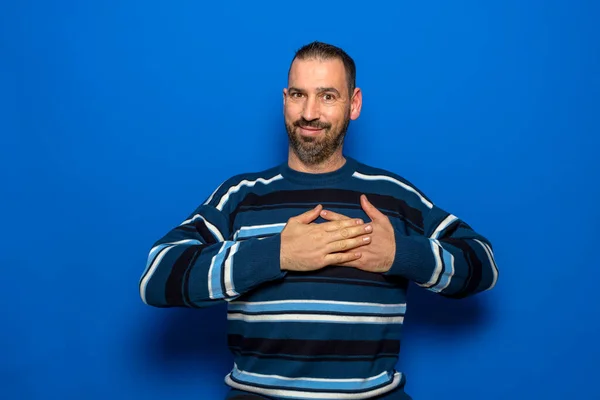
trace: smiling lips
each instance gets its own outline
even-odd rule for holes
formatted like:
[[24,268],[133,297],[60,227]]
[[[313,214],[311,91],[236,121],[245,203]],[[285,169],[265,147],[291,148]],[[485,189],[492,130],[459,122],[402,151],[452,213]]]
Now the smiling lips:
[[320,133],[323,129],[323,128],[308,127],[304,127],[300,126],[299,129],[300,127],[301,134],[309,136],[314,136]]

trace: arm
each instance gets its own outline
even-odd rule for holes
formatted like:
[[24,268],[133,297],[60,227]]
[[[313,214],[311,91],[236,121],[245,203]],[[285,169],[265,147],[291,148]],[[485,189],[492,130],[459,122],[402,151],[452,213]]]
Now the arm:
[[144,303],[156,307],[203,307],[234,299],[265,282],[282,278],[285,274],[280,267],[280,234],[262,239],[250,239],[241,241],[225,240],[230,236],[229,223],[225,215],[211,205],[202,205],[186,220],[171,230],[154,244],[149,253],[146,268],[139,282],[140,295]]
[[426,288],[443,296],[457,299],[471,296],[494,287],[498,278],[498,272],[493,253],[491,243],[484,237],[473,230],[468,224],[438,207],[435,206],[424,216],[424,236],[404,236],[395,231],[395,256],[392,266],[385,274],[402,276]]

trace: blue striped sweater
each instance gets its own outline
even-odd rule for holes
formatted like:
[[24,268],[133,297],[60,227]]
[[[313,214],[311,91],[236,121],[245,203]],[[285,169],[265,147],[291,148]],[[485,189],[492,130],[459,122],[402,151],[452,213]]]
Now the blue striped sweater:
[[[308,174],[293,170],[285,163],[262,172],[241,174],[225,181],[187,218],[160,238],[150,250],[146,268],[140,280],[140,296],[146,304],[157,307],[205,307],[226,301],[228,305],[228,345],[234,357],[234,365],[224,382],[232,388],[276,399],[366,399],[371,398],[402,399],[405,377],[396,369],[406,305],[406,292],[409,281],[447,297],[461,298],[491,289],[499,278],[490,242],[459,218],[441,209],[409,181],[393,173],[366,165],[347,156],[346,163],[337,171],[321,174]],[[369,219],[360,206],[360,194],[366,194],[373,205],[390,218],[396,236],[396,257],[390,270],[383,274],[366,272],[354,268],[330,266],[313,272],[293,272],[280,270],[280,233],[288,219],[321,204],[327,209],[355,218]]]

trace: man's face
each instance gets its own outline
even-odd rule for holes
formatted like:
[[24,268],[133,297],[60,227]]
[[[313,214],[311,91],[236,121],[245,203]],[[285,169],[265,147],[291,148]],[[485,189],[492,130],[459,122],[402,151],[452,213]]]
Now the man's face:
[[291,148],[297,156],[304,164],[311,165],[318,164],[329,158],[342,144],[350,119],[354,119],[359,116],[356,108],[348,88],[344,65],[340,59],[322,60],[311,59],[307,60],[295,59],[292,65],[289,76],[289,86],[284,92],[284,117]]

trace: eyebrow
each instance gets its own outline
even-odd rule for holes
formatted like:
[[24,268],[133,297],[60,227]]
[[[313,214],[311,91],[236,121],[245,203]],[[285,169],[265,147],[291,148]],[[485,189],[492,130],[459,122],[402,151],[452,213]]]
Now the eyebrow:
[[[340,96],[340,94],[338,90],[333,87],[317,87],[316,89],[318,93],[329,92],[333,92]],[[289,90],[289,92],[299,92],[304,93],[305,91],[295,87],[291,87],[287,90]]]

